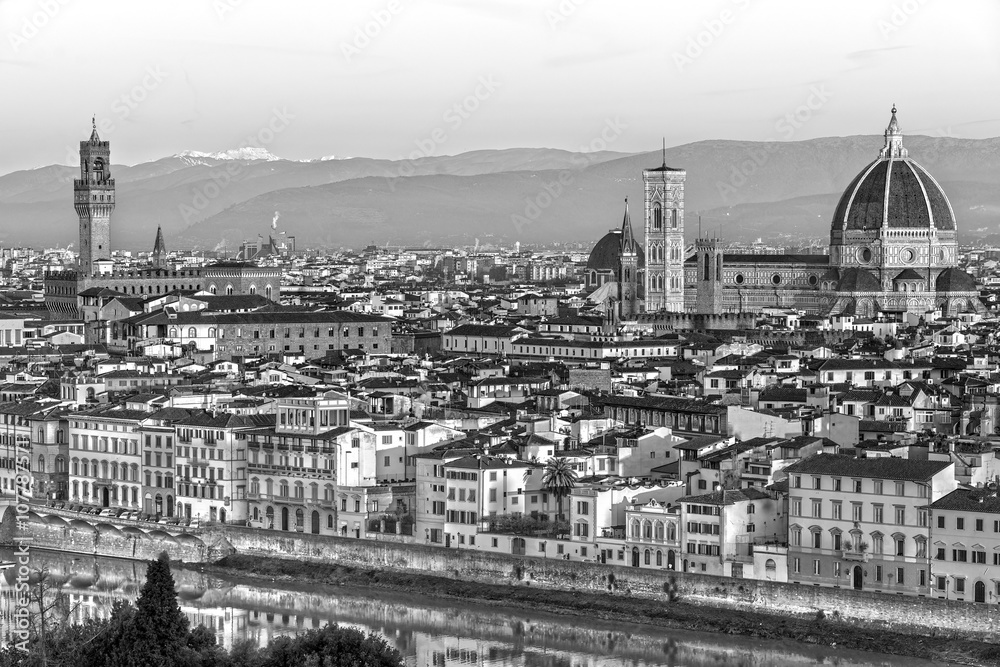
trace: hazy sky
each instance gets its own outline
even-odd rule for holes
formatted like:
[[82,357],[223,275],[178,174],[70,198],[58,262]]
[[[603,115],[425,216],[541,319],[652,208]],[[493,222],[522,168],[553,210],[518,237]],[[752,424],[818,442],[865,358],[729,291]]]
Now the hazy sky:
[[0,112],[5,130],[0,172],[68,162],[79,141],[88,137],[93,113],[117,163],[134,164],[186,150],[219,151],[258,142],[279,157],[306,159],[329,155],[393,158],[520,146],[599,148],[631,152],[657,149],[664,135],[669,146],[709,138],[797,140],[822,136],[881,133],[895,101],[904,132],[977,138],[1000,135],[1000,3],[993,0],[721,0],[374,0],[0,0],[0,67],[5,93]]

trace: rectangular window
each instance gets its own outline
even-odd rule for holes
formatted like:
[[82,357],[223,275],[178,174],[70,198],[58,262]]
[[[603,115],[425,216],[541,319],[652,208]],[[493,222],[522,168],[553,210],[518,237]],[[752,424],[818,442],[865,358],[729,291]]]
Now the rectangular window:
[[875,565],[875,581],[881,583],[883,580],[883,566],[879,565]]
[[975,530],[981,533],[984,529],[984,524],[983,519],[976,519],[975,522]]
[[813,563],[813,574],[817,576],[821,574],[821,562],[819,559],[815,559]]
[[965,578],[956,578],[955,583],[955,588],[957,593],[965,593]]
[[812,518],[822,518],[822,500],[812,500]]
[[895,496],[905,496],[905,482],[897,481],[895,484]]
[[896,525],[905,525],[905,508],[901,506],[897,506],[894,508],[895,514],[895,521]]
[[937,589],[943,592],[946,588],[946,577],[942,576],[937,576]]
[[797,574],[801,572],[800,562],[800,558],[796,557],[793,560],[793,572]]
[[956,520],[956,526],[957,530],[964,530],[964,518],[960,517],[959,516]]
[[945,528],[945,518],[942,514],[937,517],[937,527],[941,529]]
[[873,523],[883,523],[883,505],[873,505]]
[[835,501],[832,503],[833,519],[836,520],[842,520],[842,503],[839,501]]
[[873,482],[874,486],[874,493],[877,495],[883,495],[883,483],[880,479]]
[[901,567],[896,567],[896,585],[902,585],[906,582],[904,580],[905,578],[905,570]]
[[852,503],[852,520],[858,522],[862,521],[862,503]]

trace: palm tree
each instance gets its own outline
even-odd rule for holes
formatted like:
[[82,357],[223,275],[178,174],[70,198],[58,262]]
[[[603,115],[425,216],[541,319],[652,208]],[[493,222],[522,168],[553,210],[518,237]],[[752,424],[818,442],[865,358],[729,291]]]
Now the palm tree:
[[544,466],[541,481],[543,488],[557,499],[558,507],[558,515],[562,517],[562,503],[564,498],[568,496],[576,485],[577,479],[577,473],[571,466],[568,459],[563,457],[550,457]]

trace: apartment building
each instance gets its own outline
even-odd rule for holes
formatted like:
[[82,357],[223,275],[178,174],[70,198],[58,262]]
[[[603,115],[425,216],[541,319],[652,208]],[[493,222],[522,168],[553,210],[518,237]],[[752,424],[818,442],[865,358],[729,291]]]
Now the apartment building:
[[818,454],[785,467],[789,483],[788,548],[788,580],[792,582],[914,595],[928,595],[930,591],[930,562],[929,553],[930,527],[928,506],[956,488],[953,462],[904,459],[891,457],[859,458],[830,454]]
[[[197,517],[203,521],[244,524],[249,518],[247,432],[271,420],[267,417],[234,415],[226,413],[199,412],[189,417],[175,422],[176,440],[177,492],[178,514],[187,518]],[[152,434],[154,464],[160,460],[159,434]],[[164,435],[164,457],[169,461],[171,440],[169,435]]]
[[758,544],[785,543],[785,514],[783,501],[776,496],[756,488],[743,488],[683,497],[679,501],[680,508],[679,525],[681,534],[680,547],[683,557],[682,570],[738,578],[761,578],[754,571],[754,547]]
[[1000,487],[994,482],[980,488],[958,488],[930,504],[931,542],[931,595],[944,599],[996,604],[1000,599]]
[[140,427],[150,418],[147,412],[111,407],[103,407],[68,415],[70,468],[69,483],[71,500],[103,506],[136,509],[141,508],[140,497],[143,490],[140,472],[142,464],[139,437]]
[[337,481],[337,447],[335,439],[349,423],[350,401],[345,395],[331,391],[315,395],[296,395],[276,399],[276,426],[247,430],[246,434],[249,513],[251,523],[265,528],[321,534],[336,534],[335,488]]

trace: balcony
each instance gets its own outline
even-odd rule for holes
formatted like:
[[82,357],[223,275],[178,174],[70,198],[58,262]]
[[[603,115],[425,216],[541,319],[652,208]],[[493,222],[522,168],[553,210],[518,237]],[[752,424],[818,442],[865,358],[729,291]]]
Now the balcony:
[[867,550],[863,551],[842,549],[837,552],[838,556],[843,559],[848,561],[863,562],[865,563],[869,561],[871,556]]

